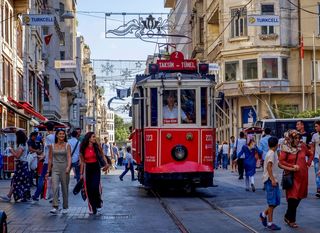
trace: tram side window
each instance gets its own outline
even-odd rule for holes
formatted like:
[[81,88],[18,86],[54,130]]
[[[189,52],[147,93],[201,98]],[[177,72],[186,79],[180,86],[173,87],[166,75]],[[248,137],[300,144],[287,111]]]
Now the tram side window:
[[193,89],[183,89],[185,90],[181,90],[180,97],[181,95],[181,109],[182,109],[181,113],[181,117],[182,123],[195,123],[196,121],[196,110],[195,112],[196,106],[196,91]]
[[207,124],[207,112],[208,114],[207,106],[208,102],[207,101],[207,88],[201,88],[201,124],[202,126],[206,126]]
[[158,107],[157,102],[158,104],[157,88],[151,88],[150,99],[151,97],[151,126],[156,126],[159,124],[157,123],[158,117]]

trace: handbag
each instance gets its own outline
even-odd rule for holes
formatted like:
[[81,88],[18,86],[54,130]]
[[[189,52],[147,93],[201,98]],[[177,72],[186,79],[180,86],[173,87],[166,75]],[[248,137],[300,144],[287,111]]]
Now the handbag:
[[[283,189],[286,190],[287,190],[293,187],[294,179],[294,172],[292,171],[288,171],[284,170],[283,173],[281,183]],[[298,152],[296,155],[295,165],[296,164],[298,156]],[[288,154],[287,155],[288,157]]]
[[27,158],[28,166],[29,170],[33,170],[37,169],[38,162],[37,159],[37,154],[35,153],[31,153],[29,152],[27,156]]
[[75,186],[73,190],[73,194],[76,195],[83,189],[84,185],[83,179],[80,179]]
[[106,166],[106,163],[102,156],[100,151],[97,145],[95,145],[94,148],[97,160],[99,164],[100,168],[102,168]]

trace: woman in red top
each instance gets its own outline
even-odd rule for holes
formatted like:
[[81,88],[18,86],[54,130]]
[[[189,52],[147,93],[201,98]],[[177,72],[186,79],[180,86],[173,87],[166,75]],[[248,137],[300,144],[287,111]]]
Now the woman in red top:
[[[284,169],[293,171],[294,173],[293,186],[289,189],[286,190],[286,196],[288,204],[287,210],[283,220],[292,228],[296,228],[299,226],[295,223],[296,221],[296,211],[299,204],[302,199],[307,197],[308,189],[308,166],[309,168],[313,159],[313,155],[307,147],[301,140],[301,137],[298,131],[294,130],[289,130],[286,137],[285,141],[281,147],[281,150],[279,158],[279,167]],[[309,159],[306,162],[306,157]]]
[[85,136],[82,142],[80,149],[80,162],[81,160],[80,171],[81,177],[79,178],[84,180],[84,185],[87,197],[88,197],[88,203],[89,209],[91,214],[95,214],[101,209],[103,201],[102,202],[101,196],[102,190],[100,182],[101,178],[101,169],[98,161],[96,156],[101,156],[105,161],[106,166],[102,170],[108,170],[108,163],[106,158],[103,154],[101,146],[96,142],[96,138],[94,132],[88,132]]

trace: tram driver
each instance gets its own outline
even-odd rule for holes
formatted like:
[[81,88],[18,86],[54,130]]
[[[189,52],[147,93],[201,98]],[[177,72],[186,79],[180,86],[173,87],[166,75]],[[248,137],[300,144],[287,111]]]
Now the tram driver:
[[[178,122],[178,109],[177,107],[175,93],[177,91],[169,91],[167,97],[167,106],[166,104],[163,108],[163,123],[166,124],[177,124]],[[181,120],[184,122],[188,123],[192,123],[192,120],[188,119],[188,118],[184,111],[181,108]]]

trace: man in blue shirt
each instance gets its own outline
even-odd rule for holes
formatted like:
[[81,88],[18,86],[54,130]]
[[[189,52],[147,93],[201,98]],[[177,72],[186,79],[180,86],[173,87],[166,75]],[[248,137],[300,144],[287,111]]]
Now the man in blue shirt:
[[259,149],[263,152],[262,157],[262,166],[263,168],[263,164],[267,153],[269,149],[268,144],[268,139],[272,136],[270,135],[271,133],[271,129],[269,128],[265,128],[264,131],[264,135],[260,141],[260,145]]

